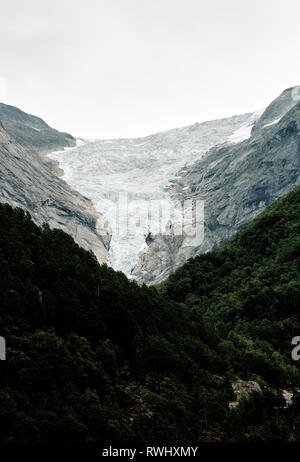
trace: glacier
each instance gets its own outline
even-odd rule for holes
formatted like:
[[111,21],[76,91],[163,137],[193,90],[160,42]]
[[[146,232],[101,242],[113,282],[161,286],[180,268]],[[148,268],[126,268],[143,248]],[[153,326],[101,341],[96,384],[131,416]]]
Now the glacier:
[[168,192],[168,188],[176,178],[177,172],[198,160],[213,146],[226,142],[233,142],[241,135],[248,134],[256,118],[250,113],[222,119],[205,122],[154,134],[142,138],[98,140],[81,142],[75,147],[51,153],[50,158],[57,161],[64,172],[62,178],[72,187],[91,200],[96,210],[100,212],[110,224],[112,234],[109,255],[110,264],[114,269],[122,271],[129,277],[139,257],[147,248],[146,238],[153,234],[163,233],[169,224],[181,220],[181,214],[171,201]]

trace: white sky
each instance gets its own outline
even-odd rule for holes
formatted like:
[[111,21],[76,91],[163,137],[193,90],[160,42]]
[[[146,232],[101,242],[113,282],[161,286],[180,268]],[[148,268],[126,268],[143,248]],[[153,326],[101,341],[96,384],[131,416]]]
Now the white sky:
[[0,97],[6,102],[45,119],[50,125],[75,135],[90,138],[101,138],[143,135],[166,129],[259,109],[267,104],[288,86],[300,85],[300,0],[57,0],[0,0]]

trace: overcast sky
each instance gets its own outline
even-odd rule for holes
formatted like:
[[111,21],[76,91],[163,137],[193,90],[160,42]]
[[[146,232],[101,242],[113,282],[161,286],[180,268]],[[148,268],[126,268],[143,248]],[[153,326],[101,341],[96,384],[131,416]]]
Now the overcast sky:
[[44,118],[52,126],[78,136],[90,138],[127,137],[138,136],[202,121],[256,110],[266,105],[288,86],[300,85],[300,0],[77,0],[0,0],[0,97],[2,101]]

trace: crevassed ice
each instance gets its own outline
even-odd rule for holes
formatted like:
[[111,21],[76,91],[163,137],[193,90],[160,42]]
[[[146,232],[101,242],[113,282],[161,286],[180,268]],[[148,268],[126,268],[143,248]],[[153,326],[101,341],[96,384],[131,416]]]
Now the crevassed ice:
[[110,224],[112,229],[112,236],[109,256],[112,267],[129,275],[140,255],[147,247],[145,239],[149,232],[154,234],[163,232],[170,221],[174,222],[180,220],[180,212],[174,208],[167,191],[168,186],[179,170],[199,159],[214,145],[224,142],[241,127],[250,122],[251,114],[247,114],[230,118],[207,122],[148,136],[143,138],[103,140],[91,142],[63,151],[51,153],[50,157],[58,161],[64,172],[63,179],[75,189],[91,199],[96,209],[101,212]]

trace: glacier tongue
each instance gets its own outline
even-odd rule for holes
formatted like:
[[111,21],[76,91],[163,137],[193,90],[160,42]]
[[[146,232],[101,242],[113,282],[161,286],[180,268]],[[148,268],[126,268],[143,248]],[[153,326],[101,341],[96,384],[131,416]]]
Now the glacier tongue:
[[129,275],[139,256],[146,249],[145,239],[150,232],[154,234],[163,232],[168,223],[180,220],[180,214],[171,202],[167,190],[168,186],[179,170],[199,159],[212,147],[228,140],[242,127],[254,121],[250,114],[228,118],[203,123],[159,133],[142,138],[103,140],[89,142],[66,151],[52,153],[50,157],[58,161],[64,172],[63,179],[76,190],[91,199],[97,211],[101,212],[111,225],[112,233],[110,248],[110,263],[112,267]]

